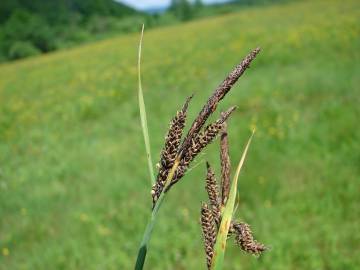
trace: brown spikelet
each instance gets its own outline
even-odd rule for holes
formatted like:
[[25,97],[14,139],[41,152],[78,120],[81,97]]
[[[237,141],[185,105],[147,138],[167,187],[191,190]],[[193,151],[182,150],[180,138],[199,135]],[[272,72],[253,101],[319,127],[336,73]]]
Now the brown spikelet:
[[185,126],[187,108],[192,96],[188,97],[181,110],[177,112],[176,116],[171,120],[169,129],[167,134],[165,138],[165,144],[160,156],[159,169],[156,182],[152,188],[153,206],[160,195],[165,184],[169,171],[173,167],[174,163],[181,140],[183,130]]
[[236,235],[235,238],[236,242],[244,251],[252,254],[259,255],[266,250],[266,246],[254,240],[252,232],[249,225],[245,223],[239,222],[241,223],[234,223],[233,226]]
[[229,153],[228,137],[227,132],[227,126],[226,121],[223,125],[223,128],[220,135],[220,149],[221,171],[221,202],[223,206],[226,204],[227,199],[229,195],[230,187],[230,176],[231,168]]
[[181,160],[178,168],[177,169],[169,187],[167,190],[181,178],[185,173],[189,166],[191,162],[206,146],[212,142],[222,129],[223,124],[234,110],[237,107],[232,107],[224,113],[219,119],[205,128],[204,131],[197,135],[192,141],[191,145]]
[[216,224],[219,228],[221,214],[220,211],[220,200],[218,188],[216,180],[215,174],[211,168],[209,163],[208,162],[206,163],[207,167],[206,188],[206,190],[208,194],[210,205],[211,210]]
[[213,216],[212,217],[212,212],[209,208],[207,204],[203,203],[201,210],[201,225],[203,234],[205,251],[206,255],[208,269],[210,269],[211,265],[211,261],[213,256],[214,251],[213,250],[215,244],[216,236],[216,229]]
[[241,63],[237,65],[225,79],[216,89],[212,95],[202,109],[193,123],[187,134],[183,143],[179,150],[180,156],[182,156],[186,153],[188,148],[191,147],[192,141],[194,139],[201,129],[210,115],[216,110],[217,105],[224,97],[229,91],[239,78],[250,65],[256,56],[260,51],[260,48],[256,48],[243,59]]

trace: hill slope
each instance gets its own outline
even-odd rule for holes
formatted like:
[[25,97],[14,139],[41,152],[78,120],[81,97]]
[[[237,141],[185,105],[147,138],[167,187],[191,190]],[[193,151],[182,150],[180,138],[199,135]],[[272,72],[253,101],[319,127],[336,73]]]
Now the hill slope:
[[[144,37],[143,64],[143,80],[153,154],[153,160],[157,160],[169,120],[186,97],[195,91],[196,95],[191,104],[189,119],[193,118],[206,98],[228,72],[251,49],[260,44],[263,50],[250,69],[220,106],[219,111],[236,104],[239,108],[230,121],[231,160],[235,165],[251,127],[256,126],[257,130],[239,186],[240,203],[237,216],[251,224],[257,238],[270,246],[271,250],[260,259],[245,255],[230,244],[225,260],[227,269],[355,269],[360,263],[358,254],[360,206],[358,196],[360,132],[357,127],[360,114],[358,89],[360,65],[359,42],[359,2],[355,1],[313,1],[246,10],[235,14],[146,32]],[[138,34],[115,39],[22,61],[0,65],[0,269],[131,269],[151,205],[150,190],[138,113],[136,94],[136,62]],[[218,147],[215,142],[198,160],[199,164],[172,190],[161,212],[152,240],[147,269],[206,269],[198,220],[201,201],[205,200],[204,184],[205,169],[204,158],[218,165]]]

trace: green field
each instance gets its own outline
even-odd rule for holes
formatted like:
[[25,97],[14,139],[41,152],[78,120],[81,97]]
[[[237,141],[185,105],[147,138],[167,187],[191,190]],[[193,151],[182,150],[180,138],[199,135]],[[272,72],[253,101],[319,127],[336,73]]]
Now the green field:
[[[219,111],[236,104],[238,109],[229,121],[230,153],[234,167],[253,126],[257,129],[239,184],[240,203],[236,217],[251,224],[256,238],[272,248],[261,259],[244,254],[235,245],[229,244],[225,259],[227,269],[355,269],[359,267],[360,223],[359,181],[360,177],[360,3],[354,1],[309,1],[252,8],[228,15],[145,32],[143,48],[143,83],[153,157],[157,161],[169,121],[188,94],[195,93],[189,114],[190,121],[197,114],[205,100],[235,64],[254,47],[261,46],[263,51],[219,107]],[[0,65],[0,269],[132,269],[141,237],[151,209],[150,185],[137,104],[136,60],[139,35],[135,34],[13,63]],[[204,186],[205,160],[209,160],[219,174],[218,143],[213,143],[196,161],[197,166],[171,190],[162,208],[155,228],[145,269],[206,269],[199,218],[201,201],[206,201]]]

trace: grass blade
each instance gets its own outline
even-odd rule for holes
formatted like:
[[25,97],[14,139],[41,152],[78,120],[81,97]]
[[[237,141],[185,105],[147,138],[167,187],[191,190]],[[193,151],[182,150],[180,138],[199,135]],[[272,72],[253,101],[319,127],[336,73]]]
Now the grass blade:
[[228,200],[224,209],[222,219],[216,240],[214,248],[214,255],[212,261],[211,270],[218,270],[222,269],[224,258],[227,238],[228,232],[232,218],[235,203],[236,199],[237,187],[238,178],[242,167],[250,144],[254,134],[254,130],[247,143],[239,163],[235,174],[232,182]]
[[145,145],[147,159],[149,172],[152,186],[155,182],[155,178],[153,168],[153,164],[151,156],[150,145],[149,133],[148,130],[146,113],[144,100],[142,88],[141,77],[141,54],[142,44],[144,29],[144,25],[143,23],[141,34],[138,51],[138,97],[140,113],[141,123]]

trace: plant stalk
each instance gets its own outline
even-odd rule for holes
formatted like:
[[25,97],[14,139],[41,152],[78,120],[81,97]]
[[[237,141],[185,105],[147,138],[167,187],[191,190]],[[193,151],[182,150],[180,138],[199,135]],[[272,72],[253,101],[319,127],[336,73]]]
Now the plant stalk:
[[142,270],[144,265],[147,253],[148,245],[151,236],[158,212],[166,193],[164,192],[171,182],[172,179],[179,165],[180,161],[179,157],[178,156],[175,160],[173,167],[171,169],[168,174],[164,188],[155,205],[152,211],[150,219],[147,225],[140,245],[135,266],[135,270]]

